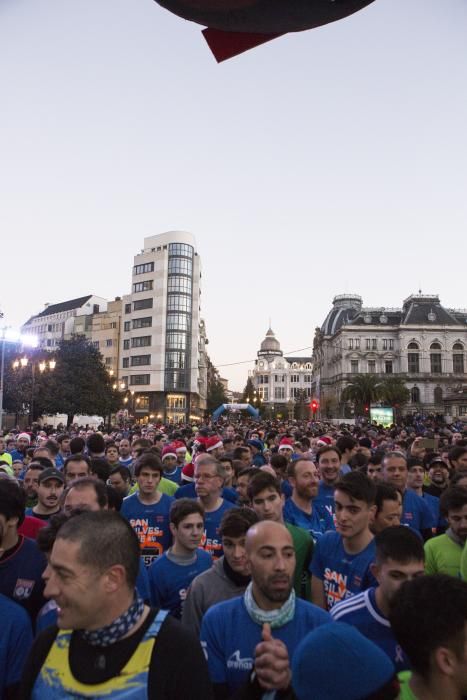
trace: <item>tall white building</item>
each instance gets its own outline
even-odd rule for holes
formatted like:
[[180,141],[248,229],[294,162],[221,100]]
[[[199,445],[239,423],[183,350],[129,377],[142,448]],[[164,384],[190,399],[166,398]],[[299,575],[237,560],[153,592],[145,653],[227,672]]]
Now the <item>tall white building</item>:
[[467,381],[467,310],[443,308],[438,295],[419,294],[409,295],[400,308],[364,307],[360,296],[351,294],[337,295],[333,300],[333,305],[321,327],[316,330],[313,353],[316,394],[320,400],[321,415],[343,416],[347,408],[342,401],[342,391],[357,374],[372,374],[381,378],[391,375],[402,375],[410,392],[410,403],[404,408],[408,412],[445,412],[445,399],[454,392],[459,392]]
[[121,336],[121,365],[119,376],[131,393],[131,410],[137,416],[176,422],[182,422],[201,418],[206,406],[207,376],[205,353],[205,327],[201,315],[201,261],[196,249],[195,237],[190,233],[178,230],[144,238],[144,248],[134,258],[131,294],[123,297],[123,326]]

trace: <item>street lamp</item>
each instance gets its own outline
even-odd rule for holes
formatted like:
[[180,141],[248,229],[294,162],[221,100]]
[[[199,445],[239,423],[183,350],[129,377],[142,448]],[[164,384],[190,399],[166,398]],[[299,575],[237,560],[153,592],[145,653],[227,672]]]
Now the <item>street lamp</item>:
[[[41,374],[43,374],[48,369],[52,372],[56,366],[56,360],[52,359],[48,361],[42,360],[37,362],[33,361],[31,363],[31,374],[32,378],[31,399],[29,417],[30,425],[32,425],[34,420],[34,404],[35,382],[35,370],[37,365]],[[25,355],[21,359],[17,359],[11,364],[15,370],[20,369],[24,369],[29,365],[29,360]]]

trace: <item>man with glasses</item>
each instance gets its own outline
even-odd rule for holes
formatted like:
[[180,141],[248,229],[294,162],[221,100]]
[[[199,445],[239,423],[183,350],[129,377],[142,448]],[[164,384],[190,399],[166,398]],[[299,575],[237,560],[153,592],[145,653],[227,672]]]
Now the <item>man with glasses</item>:
[[224,513],[235,505],[221,497],[225,478],[225,470],[222,464],[208,455],[198,460],[195,466],[194,476],[196,496],[205,509],[205,532],[200,545],[210,553],[214,560],[222,556],[223,552],[221,537],[219,533],[220,524]]

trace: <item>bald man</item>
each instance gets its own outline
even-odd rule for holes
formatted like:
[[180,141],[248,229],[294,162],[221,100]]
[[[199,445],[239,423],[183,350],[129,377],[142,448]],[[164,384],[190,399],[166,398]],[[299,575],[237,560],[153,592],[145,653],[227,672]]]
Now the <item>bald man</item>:
[[277,522],[263,521],[248,529],[246,544],[246,552],[252,579],[243,596],[217,604],[208,610],[203,619],[200,637],[207,656],[211,680],[214,686],[216,700],[227,699],[244,685],[255,684],[259,695],[267,691],[288,690],[290,683],[290,667],[289,660],[300,641],[309,631],[320,625],[331,621],[329,614],[310,603],[295,597],[293,586],[295,565],[295,553],[291,536],[285,526]]

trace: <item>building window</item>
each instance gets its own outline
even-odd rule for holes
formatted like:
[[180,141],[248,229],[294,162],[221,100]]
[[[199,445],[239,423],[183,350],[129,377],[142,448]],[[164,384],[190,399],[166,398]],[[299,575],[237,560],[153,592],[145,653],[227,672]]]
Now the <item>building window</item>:
[[167,307],[168,311],[177,311],[189,313],[191,310],[191,296],[168,294]]
[[151,336],[139,336],[141,337],[136,337],[131,339],[131,346],[132,348],[139,347],[143,347],[150,346],[151,344]]
[[372,339],[368,338],[366,340],[366,349],[369,350],[371,349],[371,340]]
[[191,295],[191,279],[187,277],[171,276],[168,279],[168,292],[175,292],[189,294]]
[[377,340],[378,339],[374,338],[372,340],[372,350],[376,350],[377,348]]
[[106,347],[112,347],[113,343],[113,340],[111,339],[106,339]]
[[420,391],[418,387],[413,387],[410,392],[411,396],[411,403],[416,404],[420,403]]
[[261,384],[268,384],[269,382],[269,376],[267,375],[258,375],[258,383]]
[[393,339],[389,339],[389,350],[393,350],[394,348],[394,341]]
[[130,321],[125,321],[124,324],[124,332],[126,332],[130,331],[131,323]]
[[387,350],[388,348],[388,340],[386,339],[382,339],[382,348],[383,350]]
[[385,361],[385,373],[388,374],[392,374],[393,372],[393,362],[391,361]]
[[138,282],[133,284],[133,292],[136,293],[152,290],[153,288],[153,280],[144,280],[146,281]]
[[292,387],[291,390],[291,397],[295,399],[297,399],[299,398],[301,393],[301,389],[298,387]]
[[93,341],[92,344],[94,348],[99,349],[99,341]]
[[275,383],[284,383],[285,381],[285,375],[275,375],[274,378]]
[[186,356],[185,352],[172,352],[168,351],[170,352],[166,352],[166,368],[171,369],[185,369],[186,365]]
[[169,395],[166,399],[166,408],[173,410],[182,410],[186,409],[186,395],[175,395],[171,396]]
[[174,258],[169,258],[168,269],[168,274],[183,274],[188,276],[192,275],[192,259]]
[[122,365],[123,368],[128,368],[129,366],[129,358],[127,357],[125,358],[123,358]]
[[166,390],[179,390],[187,388],[187,379],[185,371],[170,370],[165,372],[165,382]]
[[349,338],[348,343],[348,349],[351,350],[353,349],[354,345],[353,339],[351,338]]
[[359,368],[359,364],[358,360],[351,360],[351,364],[350,362],[351,368],[351,373],[355,374],[358,373]]
[[443,392],[441,387],[437,386],[434,390],[434,403],[439,405],[442,404],[443,400]]
[[376,361],[374,360],[369,360],[368,363],[368,373],[373,374],[376,372]]
[[153,298],[145,298],[147,299],[143,299],[135,301],[134,300],[133,306],[133,310],[136,311],[151,308],[153,308]]
[[[408,373],[419,373],[420,369],[419,356],[419,352],[408,352]],[[411,342],[408,346],[408,351],[417,350],[420,348],[416,342]]]
[[177,333],[171,332],[167,334],[166,341],[166,345],[167,349],[186,350],[187,346],[187,335],[181,332]]
[[268,387],[260,387],[258,391],[260,399],[264,401],[268,401],[269,399],[269,392]]
[[295,374],[294,375],[290,375],[290,382],[293,383],[299,383],[300,381],[300,376]]
[[442,358],[441,353],[430,353],[430,359],[431,373],[434,374],[438,374],[442,373]]
[[141,317],[143,318],[133,319],[132,325],[133,329],[136,329],[150,327],[152,326],[152,317]]
[[130,347],[130,341],[129,339],[125,339],[123,342],[123,348],[124,350],[128,350]]
[[454,353],[453,356],[453,372],[456,374],[464,374],[464,358],[463,354],[459,353]]
[[126,305],[125,303],[125,314],[131,313],[131,303],[127,303]]
[[169,256],[185,256],[191,258],[193,255],[193,247],[187,244],[176,243],[169,244]]
[[137,275],[152,272],[154,271],[154,262],[149,262],[151,263],[147,263],[134,266],[134,274]]
[[138,356],[136,355],[131,357],[131,366],[138,366],[149,365],[151,362],[151,355],[140,355]]
[[167,330],[172,330],[189,331],[189,317],[184,314],[175,314],[169,313],[167,316]]
[[356,350],[360,349],[360,338],[356,338],[355,341],[355,348]]
[[130,375],[130,385],[149,385],[150,383],[150,374],[139,374],[135,375]]
[[275,387],[274,392],[274,399],[277,400],[285,400],[285,387]]
[[107,365],[111,365],[112,361],[112,357],[106,357],[105,360],[105,364]]
[[312,375],[308,374],[304,375],[304,382],[307,383],[311,383],[312,381]]

